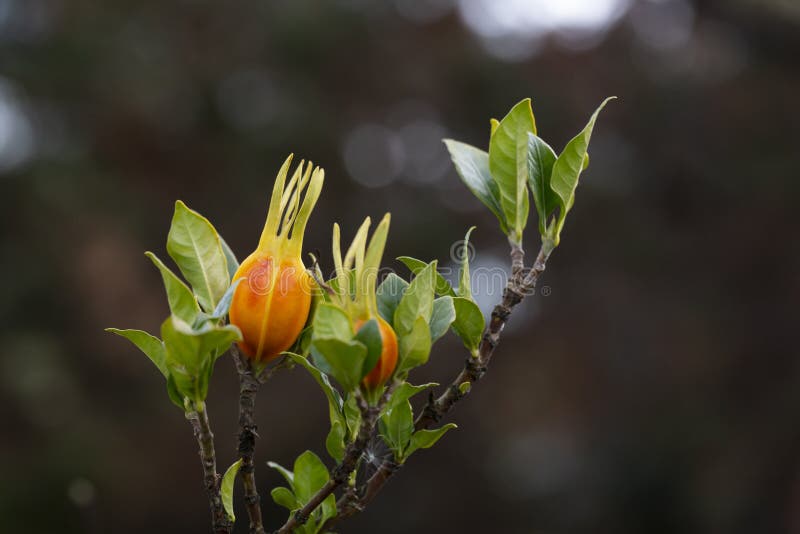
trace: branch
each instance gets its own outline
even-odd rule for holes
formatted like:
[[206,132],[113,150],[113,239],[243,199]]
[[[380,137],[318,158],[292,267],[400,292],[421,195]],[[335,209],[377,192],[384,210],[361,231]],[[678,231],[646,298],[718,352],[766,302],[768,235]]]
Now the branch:
[[216,460],[213,437],[206,408],[202,402],[198,405],[194,406],[195,410],[185,413],[192,427],[199,446],[199,452],[204,474],[204,482],[208,496],[212,519],[212,529],[215,534],[232,534],[232,524],[228,518],[221,500],[220,491],[221,476],[217,473]]
[[239,409],[239,420],[238,453],[241,459],[241,466],[240,470],[244,488],[246,508],[248,514],[251,534],[265,534],[261,511],[260,497],[257,490],[254,468],[255,442],[258,437],[257,428],[254,418],[255,402],[259,384],[259,380],[255,374],[251,361],[242,355],[235,343],[231,348],[231,352],[238,371],[240,386]]
[[[348,480],[350,476],[357,468],[358,462],[366,449],[374,431],[380,412],[399,382],[394,381],[385,391],[377,405],[369,406],[361,395],[357,398],[362,419],[358,434],[355,440],[347,445],[343,459],[333,471],[330,479],[309,501],[305,506],[293,514],[287,521],[275,534],[289,534],[293,529],[306,523],[316,508],[321,505],[323,501]],[[324,526],[320,532],[326,532]]]
[[[434,399],[432,392],[427,404],[415,422],[415,431],[427,429],[439,422],[453,407],[459,401],[468,394],[472,385],[483,377],[487,369],[502,332],[514,308],[528,295],[532,294],[539,277],[545,269],[546,263],[553,249],[549,243],[543,243],[532,269],[526,273],[524,267],[524,252],[519,245],[511,243],[511,263],[512,271],[500,303],[495,306],[489,324],[484,332],[477,357],[470,356],[466,359],[464,367],[441,396]],[[349,492],[342,496],[337,503],[338,514],[324,526],[328,528],[338,521],[354,515],[364,509],[386,483],[402,465],[387,458],[365,484],[360,497],[357,492]]]

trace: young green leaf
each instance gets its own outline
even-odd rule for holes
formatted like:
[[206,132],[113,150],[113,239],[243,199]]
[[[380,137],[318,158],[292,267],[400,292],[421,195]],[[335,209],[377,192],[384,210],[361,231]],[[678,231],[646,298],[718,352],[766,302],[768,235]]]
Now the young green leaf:
[[[451,296],[455,296],[456,294],[451,285],[438,271],[435,271],[435,290],[436,294],[443,296],[447,295]],[[421,260],[406,256],[396,258],[408,267],[411,272],[416,276],[428,266],[428,264]]]
[[556,155],[552,148],[543,140],[533,133],[528,133],[528,154],[529,184],[537,211],[539,223],[539,232],[544,236],[547,226],[547,220],[558,206],[558,197],[550,187],[550,182],[553,166],[556,160]]
[[277,487],[271,490],[271,495],[274,502],[280,506],[287,508],[290,511],[294,511],[302,507],[297,500],[294,494],[290,489],[280,486],[282,487]]
[[426,327],[431,315],[434,297],[434,288],[436,269],[436,260],[420,270],[405,292],[395,312],[393,325],[399,338],[411,332],[418,318],[423,318]]
[[334,419],[326,439],[326,449],[330,456],[337,462],[341,462],[344,456],[345,450],[345,426],[339,421]]
[[410,332],[398,336],[399,352],[399,360],[396,373],[404,373],[427,362],[431,351],[431,332],[427,321],[422,317],[418,317],[415,322]]
[[501,206],[500,190],[489,169],[489,154],[484,151],[470,145],[449,139],[445,139],[444,142],[459,175],[466,186],[497,218],[504,234],[508,234],[508,221]]
[[537,133],[530,99],[525,99],[514,106],[500,122],[490,139],[489,158],[489,168],[492,176],[497,183],[500,194],[500,204],[509,226],[509,238],[518,243],[521,242],[523,230],[526,224],[529,210],[528,187],[528,132]]
[[425,429],[417,431],[411,436],[409,445],[405,453],[405,458],[407,458],[417,450],[429,448],[435,444],[445,433],[451,429],[458,428],[455,424],[451,423],[437,429],[429,430]]
[[434,300],[432,314],[429,323],[430,335],[432,344],[444,335],[450,327],[456,317],[456,313],[453,303],[453,297],[449,296],[445,296]]
[[167,241],[167,251],[191,285],[201,307],[208,312],[212,311],[229,286],[230,279],[227,260],[223,251],[220,239],[215,229],[205,217],[190,209],[182,201],[177,201]]
[[172,313],[189,324],[193,323],[200,309],[196,299],[189,287],[185,284],[154,254],[148,251],[145,254],[159,270],[161,274],[167,295],[169,306]]
[[222,479],[220,490],[222,502],[229,519],[233,522],[235,521],[235,517],[233,505],[233,495],[235,478],[241,466],[242,459],[239,459],[230,466],[226,471]]
[[413,413],[409,402],[407,400],[397,403],[391,410],[385,412],[381,417],[379,421],[379,430],[382,437],[387,445],[393,452],[397,458],[402,458],[414,430]]
[[330,478],[328,470],[319,457],[311,451],[305,451],[296,460],[294,464],[294,493],[298,500],[304,504],[308,502],[315,493],[320,490]]
[[472,232],[477,228],[473,226],[467,230],[460,253],[458,255],[461,261],[459,276],[459,284],[457,294],[457,296],[472,299],[472,295],[470,273],[470,268],[469,264],[470,256],[469,240]]
[[475,356],[478,350],[485,326],[485,319],[480,309],[474,301],[461,297],[453,298],[453,302],[456,314],[456,318],[452,325],[454,331],[462,341],[467,349]]
[[219,301],[213,312],[211,318],[219,320],[224,318],[228,314],[235,290],[244,279],[244,277],[242,277],[232,282],[232,283]]
[[397,307],[403,295],[409,284],[394,273],[390,273],[377,288],[377,301],[378,311],[382,318],[393,326],[394,315]]
[[413,385],[407,382],[402,382],[395,390],[388,401],[382,409],[382,414],[392,410],[396,406],[417,394],[428,389],[440,385],[437,383],[428,383],[420,385]]
[[558,198],[560,211],[558,220],[550,237],[554,246],[558,245],[565,218],[574,203],[574,195],[579,182],[579,177],[585,165],[588,147],[595,123],[598,115],[608,102],[617,97],[609,97],[601,103],[599,107],[595,110],[587,124],[582,131],[569,142],[554,163],[550,180],[550,187]]
[[166,350],[162,341],[156,337],[144,331],[132,329],[125,329],[107,328],[106,331],[123,337],[129,340],[147,356],[155,365],[164,377],[168,377],[169,373],[166,363]]

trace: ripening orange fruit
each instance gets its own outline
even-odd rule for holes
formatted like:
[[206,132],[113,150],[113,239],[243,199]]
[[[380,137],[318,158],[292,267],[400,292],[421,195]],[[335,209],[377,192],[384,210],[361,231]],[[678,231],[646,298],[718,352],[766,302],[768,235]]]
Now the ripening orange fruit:
[[338,290],[333,298],[341,308],[347,311],[348,315],[354,319],[354,329],[356,333],[371,319],[376,319],[382,342],[382,352],[375,365],[364,378],[362,383],[365,388],[373,391],[383,386],[393,374],[397,365],[398,355],[398,340],[392,326],[378,314],[376,288],[377,277],[390,223],[390,215],[386,214],[376,228],[367,247],[367,235],[371,222],[368,216],[359,229],[343,261],[341,253],[339,225],[335,224],[333,230],[333,254],[336,271],[336,286]]
[[267,363],[292,346],[304,328],[310,310],[314,280],[306,270],[301,257],[303,236],[308,219],[319,196],[324,179],[324,170],[307,163],[304,172],[302,160],[287,185],[286,180],[292,158],[291,154],[281,168],[275,183],[264,229],[257,249],[242,262],[234,276],[234,280],[241,280],[234,293],[229,313],[230,323],[238,327],[243,335],[239,347],[246,356],[259,363]]

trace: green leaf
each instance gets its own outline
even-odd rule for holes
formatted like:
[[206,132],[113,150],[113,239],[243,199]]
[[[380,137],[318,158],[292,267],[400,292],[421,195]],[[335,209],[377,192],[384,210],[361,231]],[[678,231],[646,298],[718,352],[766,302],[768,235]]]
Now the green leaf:
[[294,491],[294,476],[293,472],[275,462],[269,461],[266,464],[270,467],[278,471],[282,475],[289,485],[292,491]]
[[377,320],[371,319],[363,324],[356,334],[354,339],[362,344],[366,347],[367,351],[362,370],[361,379],[365,376],[374,368],[382,353],[383,347],[383,343]]
[[420,385],[413,385],[407,382],[402,382],[395,390],[382,410],[382,414],[392,410],[396,406],[417,394],[427,389],[440,385],[437,383],[428,383]]
[[[435,291],[437,295],[445,296],[443,295],[455,296],[456,294],[451,285],[438,271],[435,271]],[[397,258],[400,261],[405,264],[416,277],[428,264],[421,260],[406,256],[402,256]]]
[[426,326],[431,317],[434,297],[434,285],[436,270],[436,260],[420,270],[405,292],[395,312],[393,326],[398,336],[402,336],[412,331],[418,318],[424,319]]
[[508,222],[501,206],[500,190],[489,169],[489,154],[484,151],[470,145],[449,139],[445,139],[444,142],[459,175],[466,186],[497,218],[504,234],[508,234]]
[[327,468],[318,456],[312,452],[307,450],[296,459],[294,466],[294,494],[301,503],[306,504],[316,492],[320,490],[330,478],[329,473]]
[[457,294],[457,296],[472,299],[472,295],[469,262],[470,258],[469,249],[469,242],[471,234],[475,229],[477,227],[473,226],[468,229],[463,240],[463,246],[460,253],[461,262],[459,276],[459,284]]
[[558,197],[551,188],[550,181],[554,164],[557,158],[552,148],[543,140],[534,134],[528,133],[528,152],[529,186],[531,190],[538,215],[540,234],[545,235],[548,219],[558,206]]
[[353,441],[356,439],[360,426],[362,418],[360,409],[358,408],[356,396],[351,394],[347,399],[344,404],[343,410],[345,417],[347,429],[348,431],[349,441]]
[[409,402],[406,400],[396,404],[393,408],[382,415],[379,421],[379,429],[380,433],[387,445],[393,452],[398,459],[402,459],[405,450],[410,440],[414,430],[413,413]]
[[226,259],[226,265],[228,270],[229,276],[229,280],[233,281],[235,274],[239,267],[239,263],[234,253],[227,243],[222,237],[221,235],[217,234],[219,238],[222,249]]
[[427,321],[422,317],[418,317],[415,322],[410,332],[402,335],[398,335],[399,353],[399,360],[397,368],[397,373],[402,373],[426,363],[429,357],[432,343],[430,329]]
[[221,349],[226,348],[233,342],[242,338],[237,327],[232,325],[218,326],[209,323],[197,331],[177,317],[171,316],[162,325],[161,333],[166,349],[166,364],[170,374],[174,378],[176,387],[180,394],[197,402],[204,400],[212,365],[217,355],[221,353]]
[[220,488],[222,503],[230,521],[235,521],[235,517],[233,505],[233,500],[234,484],[235,478],[241,466],[242,461],[240,458],[228,468],[223,476]]
[[322,302],[318,307],[314,317],[313,328],[313,339],[320,338],[333,338],[346,341],[350,340],[354,337],[353,325],[347,313],[343,310],[334,304]]
[[324,359],[332,375],[347,392],[357,389],[361,380],[364,363],[367,356],[367,348],[361,343],[357,341],[345,341],[335,338],[314,338],[312,342],[312,353],[315,357],[320,356]]
[[337,391],[333,388],[329,381],[327,376],[309,362],[308,359],[300,355],[292,353],[285,353],[292,361],[301,366],[308,371],[320,386],[324,393],[332,410],[341,417],[343,402],[341,397]]
[[186,405],[184,402],[184,397],[180,393],[177,388],[177,386],[173,376],[169,375],[167,378],[167,389],[168,395],[170,399],[177,407],[183,411],[186,411]]
[[277,504],[286,508],[290,511],[294,511],[302,507],[298,502],[294,494],[291,490],[285,487],[277,487],[271,490],[271,494],[273,501]]
[[589,143],[598,114],[608,102],[617,97],[609,97],[601,103],[599,107],[595,110],[585,128],[568,143],[553,165],[550,181],[550,186],[557,198],[560,210],[558,220],[550,237],[557,246],[566,216],[574,203],[574,195],[579,182],[579,178],[585,164]]
[[445,296],[434,300],[433,305],[433,309],[429,323],[430,335],[432,344],[444,335],[450,327],[456,317],[456,313],[453,303],[453,297],[449,296]]
[[319,508],[320,512],[320,518],[316,521],[317,527],[314,533],[320,533],[322,527],[328,519],[335,517],[337,513],[336,498],[334,494],[331,494],[323,501]]
[[166,291],[170,309],[173,314],[189,324],[193,323],[200,310],[198,303],[189,287],[185,284],[154,254],[148,251],[144,253],[160,271]]
[[513,107],[501,121],[490,139],[489,156],[489,167],[492,176],[497,183],[500,194],[500,203],[509,228],[509,237],[516,242],[521,242],[523,230],[526,224],[529,210],[528,188],[528,132],[537,133],[530,99],[525,99]]
[[437,429],[429,430],[425,429],[417,431],[411,436],[409,445],[405,453],[405,458],[407,458],[414,452],[419,449],[427,449],[434,445],[445,433],[451,429],[458,428],[455,424],[451,423]]
[[344,426],[339,420],[334,420],[326,439],[326,449],[330,456],[337,462],[341,462],[344,457],[345,449],[345,437],[346,431]]
[[456,314],[456,318],[452,325],[454,331],[462,341],[467,349],[474,355],[476,354],[485,328],[485,319],[480,309],[474,301],[461,297],[453,298],[453,302]]
[[382,318],[387,321],[390,325],[393,325],[394,315],[397,307],[403,295],[409,284],[394,273],[390,273],[377,288],[377,303],[378,311]]
[[212,312],[229,285],[230,279],[227,261],[217,232],[208,220],[198,213],[189,209],[182,201],[177,201],[167,241],[167,251],[191,285],[201,307],[208,312]]
[[156,337],[144,331],[132,329],[126,329],[106,328],[105,331],[116,334],[129,340],[147,356],[155,365],[164,377],[167,378],[169,373],[166,363],[166,350],[162,341]]
[[242,277],[232,282],[232,283],[219,301],[212,314],[212,318],[217,319],[222,319],[228,314],[236,288],[245,279]]

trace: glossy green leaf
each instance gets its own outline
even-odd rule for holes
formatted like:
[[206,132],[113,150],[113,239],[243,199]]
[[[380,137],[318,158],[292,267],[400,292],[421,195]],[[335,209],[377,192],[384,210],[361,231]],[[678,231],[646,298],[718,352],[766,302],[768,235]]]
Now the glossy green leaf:
[[393,324],[395,330],[399,338],[411,332],[418,318],[423,319],[426,326],[430,319],[432,312],[434,296],[434,289],[436,269],[436,260],[419,271],[405,292],[395,312]]
[[551,237],[557,246],[565,218],[574,203],[574,195],[579,182],[579,178],[585,164],[589,143],[598,114],[613,97],[609,97],[601,103],[599,107],[595,110],[587,124],[582,131],[569,142],[554,163],[550,180],[550,187],[558,198],[560,210],[559,217]]
[[462,247],[459,254],[460,261],[459,282],[457,296],[472,299],[471,281],[470,274],[470,267],[469,263],[470,259],[470,253],[469,242],[471,233],[475,230],[476,226],[472,226],[467,231],[464,238]]
[[177,201],[167,241],[167,251],[191,285],[201,307],[208,312],[212,312],[230,284],[230,278],[227,261],[217,232],[208,220],[198,213],[190,209],[182,201]]
[[132,329],[125,329],[107,328],[106,331],[123,337],[129,340],[147,356],[155,365],[164,377],[167,378],[169,373],[166,364],[166,350],[161,340],[144,331]]
[[332,423],[331,428],[326,438],[326,449],[330,456],[337,462],[341,462],[344,456],[345,450],[345,444],[346,430],[344,425],[339,420],[334,420]]
[[405,458],[408,457],[417,450],[430,448],[432,446],[448,431],[457,427],[455,424],[451,423],[437,429],[429,430],[425,429],[417,431],[411,436],[409,445],[405,452]]
[[492,176],[497,183],[500,194],[500,205],[508,223],[509,235],[512,240],[520,242],[522,238],[522,232],[526,224],[529,210],[528,187],[528,132],[537,133],[530,99],[524,99],[512,108],[501,121],[490,139],[489,156],[489,167]]
[[304,504],[308,502],[315,493],[321,489],[330,478],[328,470],[322,461],[317,455],[310,451],[305,451],[296,460],[294,464],[294,493],[298,500]]
[[277,487],[271,490],[271,496],[274,502],[280,506],[287,508],[290,511],[294,511],[302,507],[298,502],[293,492],[289,489],[285,487]]
[[558,207],[558,197],[549,186],[553,167],[557,157],[552,148],[543,140],[534,134],[528,133],[528,154],[529,184],[538,214],[539,230],[541,234],[545,234],[549,217]]
[[231,522],[235,521],[235,517],[233,505],[234,482],[237,474],[241,466],[242,461],[240,458],[230,466],[226,471],[222,479],[220,489],[222,504]]
[[330,370],[330,373],[345,390],[352,391],[358,387],[362,376],[364,362],[367,356],[367,348],[361,343],[357,341],[346,341],[335,338],[313,338],[312,343],[312,354],[321,356]]
[[398,336],[399,354],[399,360],[396,373],[404,373],[427,362],[430,354],[432,341],[430,329],[427,321],[422,317],[418,317],[415,322],[410,332]]
[[232,281],[239,266],[239,263],[234,253],[222,236],[218,234],[220,241],[221,246],[226,259],[226,265],[228,270],[229,276],[229,280]]
[[456,314],[456,318],[452,325],[454,331],[462,341],[467,349],[473,354],[476,354],[485,328],[485,319],[480,309],[474,301],[461,297],[453,298],[453,302]]
[[190,288],[181,280],[154,254],[148,251],[145,254],[159,270],[161,274],[167,295],[169,306],[172,313],[189,324],[193,323],[200,310],[198,303]]
[[434,300],[433,304],[433,308],[429,325],[431,341],[433,343],[443,336],[448,330],[456,317],[456,314],[453,302],[453,297],[449,296],[445,296]]
[[508,233],[508,222],[501,205],[500,190],[489,169],[489,154],[484,151],[470,145],[449,139],[445,139],[444,142],[449,152],[456,169],[463,182],[476,198],[484,204],[497,218],[504,233]]
[[[455,296],[456,294],[451,285],[438,271],[435,271],[435,293],[442,296],[446,295]],[[408,267],[415,276],[419,274],[428,264],[421,260],[406,256],[396,258]]]
[[402,458],[405,450],[411,438],[414,429],[413,414],[410,404],[408,400],[396,404],[393,408],[382,415],[379,421],[379,431],[386,444],[393,452],[397,458]]
[[372,319],[363,324],[355,336],[353,340],[360,342],[366,347],[367,351],[362,370],[361,379],[365,376],[374,368],[380,357],[383,349],[383,344],[377,320]]
[[377,303],[378,311],[382,318],[391,325],[393,325],[395,311],[405,291],[409,284],[394,273],[390,273],[377,288]]

